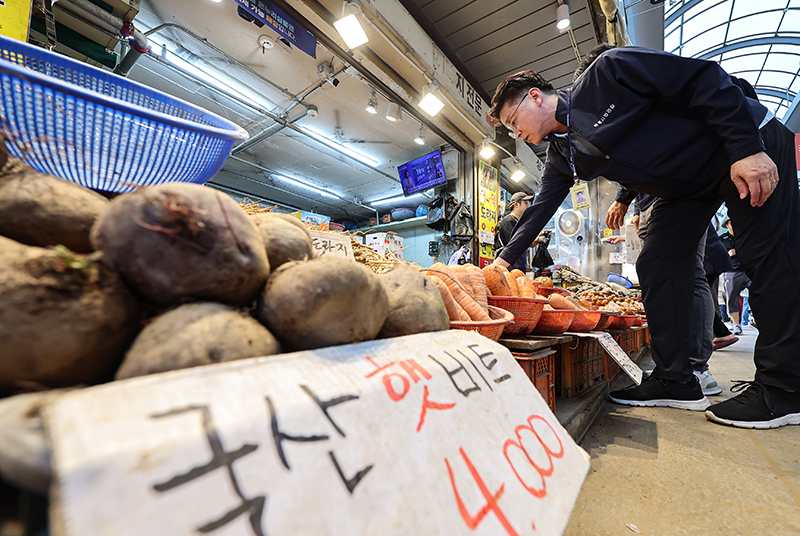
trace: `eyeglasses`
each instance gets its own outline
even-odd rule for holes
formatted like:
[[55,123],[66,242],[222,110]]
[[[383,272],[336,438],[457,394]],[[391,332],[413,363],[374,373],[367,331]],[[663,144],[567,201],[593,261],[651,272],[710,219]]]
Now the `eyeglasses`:
[[507,124],[507,128],[512,131],[513,134],[516,130],[516,115],[519,108],[524,100],[528,96],[529,92],[526,92],[525,94],[519,102],[517,106],[509,117],[508,123]]

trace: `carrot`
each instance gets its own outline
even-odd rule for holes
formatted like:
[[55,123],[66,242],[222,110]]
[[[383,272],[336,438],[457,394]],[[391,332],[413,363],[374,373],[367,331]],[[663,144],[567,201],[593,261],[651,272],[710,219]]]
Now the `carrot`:
[[441,279],[434,275],[428,276],[428,278],[435,284],[441,295],[451,321],[469,321],[470,317],[462,307],[456,303],[449,289]]
[[454,276],[445,272],[438,270],[428,270],[437,273],[433,273],[443,281],[450,291],[454,299],[467,313],[472,320],[479,321],[486,321],[491,319],[486,309],[481,306],[463,287]]
[[511,296],[511,293],[509,285],[500,267],[496,265],[488,265],[482,269],[489,290],[491,291],[492,295],[499,296]]
[[478,267],[471,264],[466,264],[465,267],[469,274],[472,285],[474,296],[478,302],[480,304],[484,307],[488,307],[488,303],[487,299],[488,291],[486,280],[482,271]]
[[520,297],[520,291],[517,284],[516,279],[510,272],[506,272],[504,275],[508,283],[511,294],[511,296]]
[[449,267],[441,262],[437,262],[427,269],[422,272],[426,275],[435,275],[437,271],[442,271],[449,274]]
[[517,285],[520,291],[520,296],[524,298],[538,298],[534,285],[531,279],[525,276],[521,276],[516,278]]
[[458,265],[450,267],[450,272],[453,276],[461,285],[468,294],[474,298],[476,297],[474,290],[472,286],[472,282],[469,273],[464,265]]

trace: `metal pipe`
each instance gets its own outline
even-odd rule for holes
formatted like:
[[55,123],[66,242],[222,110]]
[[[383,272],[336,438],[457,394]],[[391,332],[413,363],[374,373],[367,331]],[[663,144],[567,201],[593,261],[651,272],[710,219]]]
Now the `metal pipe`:
[[274,89],[278,91],[288,99],[298,104],[306,105],[293,94],[286,89],[281,87],[240,62],[208,41],[209,40],[194,33],[188,29],[176,23],[164,23],[154,28],[146,31],[143,35],[148,36],[158,33],[165,28],[174,28],[183,32],[206,45],[212,50],[228,59],[232,63],[256,77]]
[[[283,120],[276,129],[274,124],[267,128],[266,128],[248,140],[241,143],[232,150],[231,155],[234,156],[246,150],[263,141],[286,128],[287,124],[301,120],[309,114],[309,109],[306,109],[301,115],[289,121]],[[271,131],[270,129],[275,129]]]

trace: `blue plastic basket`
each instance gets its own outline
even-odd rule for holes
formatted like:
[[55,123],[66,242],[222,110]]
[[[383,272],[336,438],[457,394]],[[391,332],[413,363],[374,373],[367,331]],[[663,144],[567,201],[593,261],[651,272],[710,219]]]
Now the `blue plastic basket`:
[[625,288],[629,289],[633,287],[633,283],[625,277],[616,273],[612,272],[607,274],[607,281],[615,283],[624,287]]
[[211,179],[223,165],[235,143],[248,138],[247,132],[235,124],[204,109],[114,74],[25,43],[0,36],[0,126],[6,138],[9,152],[39,171],[59,176],[93,189],[112,192],[127,192],[145,186],[174,181],[203,183]]

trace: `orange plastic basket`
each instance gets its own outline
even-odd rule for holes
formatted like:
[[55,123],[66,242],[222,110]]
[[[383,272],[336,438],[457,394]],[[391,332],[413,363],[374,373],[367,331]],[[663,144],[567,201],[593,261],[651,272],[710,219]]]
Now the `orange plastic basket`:
[[489,313],[493,320],[486,321],[450,321],[450,329],[456,329],[472,331],[477,331],[482,335],[494,341],[498,341],[505,327],[514,321],[514,314],[501,308],[489,305]]
[[560,310],[556,309],[552,310],[544,310],[539,320],[532,332],[535,335],[555,335],[563,333],[568,329],[577,311],[571,310]]
[[567,331],[578,332],[589,332],[596,328],[597,325],[602,316],[602,311],[584,310],[579,311],[575,311],[574,317]]
[[514,314],[514,322],[505,326],[503,333],[506,335],[515,335],[528,333],[534,328],[542,313],[544,305],[548,303],[548,300],[541,298],[506,297],[503,296],[487,296],[489,305],[501,308]]
[[611,324],[610,324],[607,329],[617,331],[623,331],[627,330],[632,327],[638,317],[635,315],[617,315],[613,317]]

